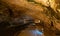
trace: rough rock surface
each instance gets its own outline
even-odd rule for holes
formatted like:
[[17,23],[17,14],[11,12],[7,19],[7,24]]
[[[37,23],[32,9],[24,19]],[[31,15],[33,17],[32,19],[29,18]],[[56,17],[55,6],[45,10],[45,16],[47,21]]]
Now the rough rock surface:
[[[4,0],[0,0],[0,24],[1,22],[5,22],[7,24],[6,21],[10,24],[8,26],[10,26],[10,25],[20,25],[19,20],[22,20],[20,18],[24,17],[26,15],[26,16],[32,17],[35,20],[38,19],[41,20],[39,27],[42,26],[42,28],[44,28],[43,32],[44,31],[44,34],[45,36],[56,36],[56,34],[58,34],[60,30],[60,1],[59,0],[46,0],[46,1],[40,1],[41,3],[38,2],[38,0],[35,0],[31,2],[31,1],[27,1],[27,0],[6,0],[4,1]],[[16,18],[17,20],[15,20]],[[44,3],[41,2],[44,2]],[[5,26],[5,27],[7,27]],[[44,4],[45,3],[45,4]],[[24,18],[23,18],[24,19]],[[18,22],[17,21],[18,21]],[[37,24],[36,25],[37,25]]]

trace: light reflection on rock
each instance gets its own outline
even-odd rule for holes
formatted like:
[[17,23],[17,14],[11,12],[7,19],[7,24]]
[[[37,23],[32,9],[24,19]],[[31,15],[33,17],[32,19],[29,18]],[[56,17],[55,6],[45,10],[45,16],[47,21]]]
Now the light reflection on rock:
[[19,36],[42,36],[43,33],[37,30],[25,30],[18,35]]

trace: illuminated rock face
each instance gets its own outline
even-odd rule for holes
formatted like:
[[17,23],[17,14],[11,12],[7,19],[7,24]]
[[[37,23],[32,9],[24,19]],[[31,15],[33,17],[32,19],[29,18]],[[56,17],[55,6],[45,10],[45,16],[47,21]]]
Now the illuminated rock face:
[[49,6],[49,2],[48,1],[50,0],[34,0],[35,2],[40,3],[41,3],[46,6]]

